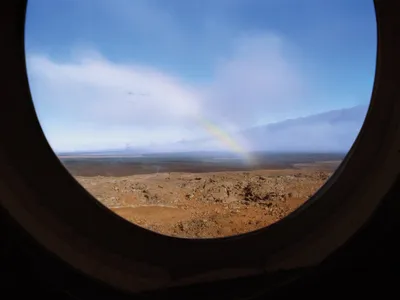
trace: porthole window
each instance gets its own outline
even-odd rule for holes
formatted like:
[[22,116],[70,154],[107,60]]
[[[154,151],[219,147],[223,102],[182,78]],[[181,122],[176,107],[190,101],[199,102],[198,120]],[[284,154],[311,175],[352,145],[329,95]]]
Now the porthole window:
[[265,227],[285,217],[308,200],[332,175],[351,147],[363,123],[368,107],[374,78],[376,54],[376,25],[372,1],[265,1],[261,0],[203,1],[73,1],[69,0],[49,1],[30,1],[27,9],[25,41],[28,77],[35,108],[48,142],[73,177],[105,206],[130,222],[165,235],[187,238],[213,238],[237,235]]

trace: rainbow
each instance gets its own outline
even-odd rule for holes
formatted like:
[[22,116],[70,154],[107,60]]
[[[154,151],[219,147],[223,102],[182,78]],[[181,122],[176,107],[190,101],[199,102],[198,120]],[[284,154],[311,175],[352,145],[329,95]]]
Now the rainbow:
[[238,154],[244,159],[247,164],[252,165],[256,164],[255,159],[243,145],[229,133],[221,128],[211,121],[201,117],[198,117],[198,122],[207,132],[213,136],[222,143],[229,149],[234,153]]

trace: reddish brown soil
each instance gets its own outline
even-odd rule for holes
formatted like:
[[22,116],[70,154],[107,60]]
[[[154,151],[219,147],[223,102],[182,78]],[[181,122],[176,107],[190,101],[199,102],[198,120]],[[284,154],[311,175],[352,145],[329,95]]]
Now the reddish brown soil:
[[284,217],[301,205],[317,190],[323,185],[333,171],[319,171],[313,168],[297,170],[269,170],[208,173],[195,174],[191,173],[164,173],[145,175],[135,175],[124,177],[86,177],[76,176],[77,180],[102,203],[124,218],[141,226],[160,233],[172,236],[198,238],[204,238],[228,236],[252,231],[269,225]]

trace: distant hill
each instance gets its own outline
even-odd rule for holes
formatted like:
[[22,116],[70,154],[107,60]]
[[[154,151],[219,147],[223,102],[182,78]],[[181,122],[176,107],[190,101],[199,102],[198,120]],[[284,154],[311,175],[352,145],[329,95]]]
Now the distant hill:
[[358,134],[364,121],[368,107],[367,105],[361,105],[355,107],[330,111],[305,117],[287,120],[285,121],[250,128],[241,132],[251,146],[253,150],[280,151],[307,151],[316,152],[344,151],[348,151]]
[[[368,109],[368,105],[360,105],[354,107],[334,110],[299,118],[291,119],[283,121],[250,128],[240,131],[237,135],[246,141],[250,151],[296,152],[347,152],[356,138],[365,118],[366,113]],[[180,151],[193,151],[196,149],[202,149],[207,150],[217,147],[218,141],[211,139],[201,139],[203,140],[185,141],[165,146],[170,149],[176,149]]]
[[[294,152],[347,152],[356,138],[365,118],[366,113],[368,109],[368,105],[360,105],[354,107],[334,110],[299,118],[290,119],[283,121],[250,128],[240,131],[237,135],[245,140],[251,151]],[[56,153],[59,155],[136,155],[147,153],[164,152],[171,152],[226,151],[215,139],[209,139],[189,140],[158,146],[152,149],[146,148],[134,148],[128,147],[124,149],[115,149],[109,150],[66,153]]]

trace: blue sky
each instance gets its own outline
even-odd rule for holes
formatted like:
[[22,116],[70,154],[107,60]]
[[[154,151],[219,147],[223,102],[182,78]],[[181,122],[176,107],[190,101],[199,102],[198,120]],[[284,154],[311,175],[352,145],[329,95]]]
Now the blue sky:
[[145,147],[201,137],[208,135],[195,119],[207,119],[226,131],[230,131],[335,109],[369,103],[375,69],[376,45],[376,29],[373,2],[364,0],[201,0],[196,1],[180,0],[35,0],[28,3],[26,30],[26,47],[28,70],[33,100],[44,131],[53,148],[61,151],[123,147],[127,145]]

